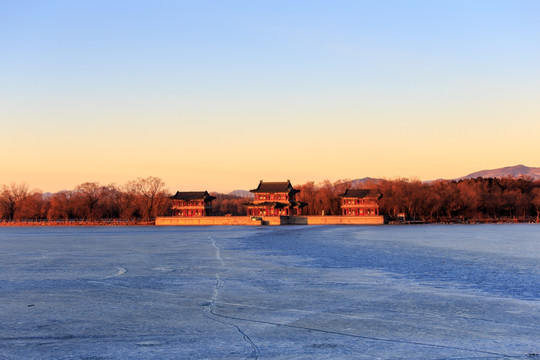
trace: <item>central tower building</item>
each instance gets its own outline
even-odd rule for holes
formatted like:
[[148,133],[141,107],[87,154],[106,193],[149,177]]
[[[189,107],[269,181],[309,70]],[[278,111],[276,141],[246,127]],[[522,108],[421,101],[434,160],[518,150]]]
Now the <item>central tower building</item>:
[[252,202],[245,204],[248,216],[282,216],[301,215],[301,209],[307,205],[306,203],[296,201],[296,194],[301,191],[294,189],[289,180],[285,182],[265,182],[261,180],[257,188],[249,191],[255,194]]

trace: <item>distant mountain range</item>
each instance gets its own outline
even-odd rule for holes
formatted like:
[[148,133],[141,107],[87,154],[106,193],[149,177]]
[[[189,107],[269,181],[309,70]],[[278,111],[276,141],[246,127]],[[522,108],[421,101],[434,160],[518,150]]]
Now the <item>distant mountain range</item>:
[[496,169],[488,170],[484,170],[472,173],[462,177],[455,179],[456,180],[468,179],[480,177],[487,178],[501,178],[510,176],[515,178],[526,177],[531,178],[534,180],[540,180],[540,167],[529,167],[522,165],[518,165],[514,166],[506,167]]
[[[515,165],[517,166],[512,166],[488,170],[482,170],[457,178],[447,180],[456,180],[471,179],[480,177],[485,178],[497,178],[512,177],[517,178],[524,177],[532,179],[533,181],[540,180],[540,167],[530,167],[522,165]],[[351,185],[354,186],[360,185],[361,186],[367,183],[376,183],[384,179],[366,177],[363,178],[351,180]],[[429,183],[430,181],[424,181]]]
[[363,177],[365,178],[355,179],[350,181],[350,185],[354,187],[358,186],[362,186],[368,184],[375,184],[381,181],[382,181],[382,179],[367,177]]
[[[532,179],[533,181],[540,180],[540,167],[530,167],[522,165],[515,165],[517,166],[512,166],[488,170],[483,170],[471,173],[467,175],[458,178],[452,179],[446,179],[446,180],[455,180],[457,181],[465,179],[472,179],[480,177],[485,178],[497,178],[512,177],[517,178],[524,177]],[[357,184],[361,185],[368,181],[375,182],[382,180],[383,179],[369,178],[363,178],[361,179],[352,180],[352,184],[356,185]],[[432,180],[428,180],[427,183],[432,182]],[[445,179],[439,179],[440,180],[445,180]]]
[[[530,167],[522,165],[515,165],[517,166],[512,166],[495,169],[478,171],[461,177],[449,180],[456,180],[470,179],[479,177],[486,178],[501,178],[510,176],[516,178],[525,177],[530,178],[535,181],[540,179],[540,167]],[[350,186],[362,186],[371,183],[376,183],[384,179],[365,177],[363,178],[355,179],[350,181]],[[240,197],[254,197],[251,192],[244,190],[234,190],[228,194]],[[431,182],[430,180],[425,182]]]
[[230,195],[240,197],[247,197],[251,198],[254,197],[254,194],[249,191],[243,190],[234,190],[227,195]]

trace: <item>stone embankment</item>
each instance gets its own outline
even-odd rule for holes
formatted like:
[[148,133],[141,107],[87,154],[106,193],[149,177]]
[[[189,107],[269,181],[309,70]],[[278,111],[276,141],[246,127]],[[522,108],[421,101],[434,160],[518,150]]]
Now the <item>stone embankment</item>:
[[[205,217],[157,217],[155,221],[155,225],[188,226],[206,226],[213,225],[217,226],[230,225],[264,225],[265,223],[262,218],[251,218],[247,216],[209,216]],[[277,218],[279,222],[279,217],[272,217]]]
[[165,225],[176,226],[208,226],[213,225],[217,226],[240,225],[249,225],[253,226],[262,225],[381,225],[385,223],[384,216],[360,216],[356,217],[348,216],[269,216],[259,217],[237,216],[210,216],[206,217],[157,217],[155,224],[161,226]]
[[235,226],[288,225],[381,225],[385,223],[384,216],[363,216],[359,217],[343,216],[268,216],[260,217],[238,216],[209,216],[207,217],[157,217],[155,221],[123,221],[119,220],[99,221],[0,221],[0,227],[15,227],[28,226],[35,227],[58,226],[153,226],[151,225],[166,226]]

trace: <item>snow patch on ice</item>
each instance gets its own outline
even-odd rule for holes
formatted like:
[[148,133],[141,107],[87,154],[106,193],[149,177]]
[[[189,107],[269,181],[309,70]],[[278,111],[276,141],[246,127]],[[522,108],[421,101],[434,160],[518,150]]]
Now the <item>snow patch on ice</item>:
[[162,344],[160,341],[140,341],[142,342],[137,342],[136,345],[141,346],[158,346]]
[[164,272],[172,272],[175,270],[172,268],[167,267],[160,266],[152,268],[152,270]]

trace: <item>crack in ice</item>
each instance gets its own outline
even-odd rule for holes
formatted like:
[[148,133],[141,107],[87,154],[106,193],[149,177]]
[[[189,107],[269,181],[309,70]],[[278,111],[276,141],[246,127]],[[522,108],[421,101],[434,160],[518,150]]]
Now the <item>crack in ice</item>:
[[[224,261],[221,257],[221,251],[213,238],[210,238],[213,246],[215,250],[216,258],[220,263],[220,265],[215,275],[216,279],[212,298],[208,306],[208,312],[214,316],[223,317],[215,312],[215,305],[219,298],[219,289],[222,285],[220,274],[225,265]],[[240,327],[235,324],[230,323],[211,317],[211,319],[217,322],[230,326],[234,327],[242,336],[244,341],[248,342],[253,349],[251,356],[256,360],[258,359],[259,354],[259,350],[255,343],[251,339]]]
[[118,270],[117,273],[114,274],[103,278],[103,280],[112,278],[121,276],[127,272],[127,269],[124,267],[117,267]]
[[[254,349],[252,355],[256,359],[258,359],[259,353],[259,349],[246,333],[242,331],[240,327],[235,324],[214,318],[218,317],[223,319],[248,322],[303,330],[317,332],[366,340],[393,343],[400,343],[426,347],[458,350],[481,354],[490,355],[487,357],[481,357],[486,359],[495,357],[499,358],[512,359],[522,358],[522,356],[512,355],[483,350],[467,348],[456,346],[419,342],[400,339],[383,338],[353,334],[337,331],[305,326],[244,318],[219,314],[216,310],[215,305],[219,299],[219,290],[223,285],[220,274],[226,264],[221,257],[221,251],[213,238],[210,238],[216,253],[216,259],[221,263],[216,273],[216,280],[212,299],[208,305],[208,311],[213,317],[209,317],[215,321],[235,328],[242,335],[244,340],[250,344]],[[462,359],[472,359],[469,356]]]
[[214,305],[217,300],[218,302],[218,294],[221,283],[220,273],[224,267],[224,263],[221,257],[220,252],[220,248],[216,245],[215,240],[211,237],[212,245],[215,250],[217,260],[221,263],[215,275],[216,279],[213,295],[209,307],[211,311],[210,310],[211,313],[214,309]]
[[460,347],[447,345],[427,343],[412,341],[396,339],[383,338],[368,336],[353,334],[337,331],[297,325],[267,321],[250,319],[225,315],[214,312],[211,313],[214,315],[226,319],[243,321],[248,322],[297,329],[324,333],[329,334],[349,337],[367,340],[394,343],[398,343],[414,345],[427,347],[458,350],[484,354],[494,356],[498,356],[499,358],[512,359],[522,358],[522,355],[510,355],[489,351],[474,349]]

